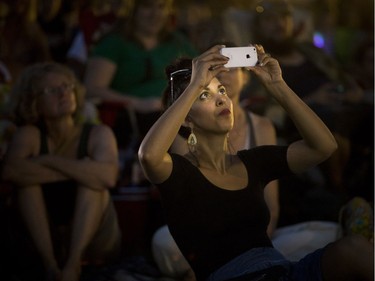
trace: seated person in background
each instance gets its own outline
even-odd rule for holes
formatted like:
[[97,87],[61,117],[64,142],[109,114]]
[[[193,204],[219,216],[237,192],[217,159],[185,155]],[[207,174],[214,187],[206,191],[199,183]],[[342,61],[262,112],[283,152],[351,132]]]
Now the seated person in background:
[[11,83],[14,83],[24,68],[31,64],[39,62],[45,62],[50,60],[52,56],[47,35],[33,16],[36,4],[32,1],[16,0],[2,0],[0,3],[0,14],[1,18],[0,25],[0,40],[1,44],[0,61],[6,65],[12,79]]
[[[273,276],[285,280],[363,280],[373,280],[373,246],[361,236],[348,236],[308,255],[298,262],[290,262],[274,249],[266,231],[270,216],[263,194],[263,189],[268,182],[295,173],[301,173],[327,159],[337,149],[337,143],[328,129],[312,110],[288,87],[282,77],[280,68],[277,61],[266,54],[261,46],[256,45],[260,64],[249,69],[258,76],[272,95],[290,115],[301,135],[301,139],[287,146],[266,145],[238,152],[232,152],[228,143],[228,134],[232,128],[234,120],[232,103],[226,94],[226,88],[215,78],[218,74],[227,70],[224,66],[228,59],[220,54],[221,46],[215,46],[194,59],[190,68],[185,68],[172,64],[166,71],[169,78],[169,95],[166,103],[169,107],[152,127],[142,142],[139,151],[139,158],[143,169],[148,179],[159,188],[169,229],[179,248],[194,271],[197,280],[248,280]],[[168,152],[182,125],[191,132],[188,138],[189,152],[183,156]]]
[[122,170],[120,176],[122,186],[144,184],[149,185],[142,175],[141,180],[132,176],[131,167],[138,164],[135,160],[139,144],[148,130],[160,115],[162,93],[167,84],[164,78],[164,68],[178,56],[193,56],[197,53],[187,38],[182,34],[176,31],[171,21],[173,14],[174,0],[136,0],[128,18],[118,20],[113,29],[104,36],[94,45],[88,61],[84,77],[84,82],[87,89],[87,98],[98,102],[98,110],[101,121],[112,128],[116,137],[119,151]]
[[[263,8],[262,12],[255,12],[251,28],[253,40],[262,44],[269,53],[278,60],[282,69],[284,79],[296,94],[314,110],[330,129],[338,142],[338,150],[321,166],[326,185],[332,190],[342,192],[345,199],[346,194],[344,178],[345,168],[350,156],[350,135],[352,130],[358,122],[357,113],[362,110],[357,106],[363,98],[363,91],[349,74],[344,72],[340,65],[320,49],[314,46],[312,42],[300,41],[295,33],[293,12],[293,8],[287,0],[264,0],[260,4]],[[298,138],[298,134],[290,119],[284,113],[285,121],[279,135],[289,143]],[[266,110],[274,107],[281,108],[269,98]],[[249,86],[254,88],[250,93],[254,95],[256,82]],[[260,92],[264,91],[264,87],[258,87]]]
[[45,269],[46,280],[79,281],[82,266],[84,262],[99,264],[109,262],[118,257],[120,246],[120,232],[114,207],[108,190],[116,185],[118,173],[118,152],[113,132],[106,126],[80,122],[80,109],[84,99],[82,89],[78,84],[73,73],[65,66],[55,63],[44,63],[30,66],[22,74],[15,85],[12,92],[14,121],[19,126],[9,146],[2,171],[2,180],[12,183],[15,188],[18,210]]
[[[106,112],[107,107],[118,110],[117,118],[120,118],[120,129],[115,128],[115,133],[118,138],[120,148],[124,147],[123,130],[124,122],[130,122],[126,138],[138,130],[142,137],[160,114],[162,93],[166,85],[164,78],[164,68],[176,57],[183,56],[194,56],[196,52],[190,42],[183,34],[176,32],[171,22],[174,0],[140,0],[134,2],[134,6],[128,18],[118,20],[113,29],[104,36],[99,41],[93,48],[88,60],[84,78],[84,82],[88,90],[88,98],[98,101],[100,112]],[[116,118],[110,120],[103,119],[104,123],[115,126]],[[133,117],[137,118],[133,123]],[[132,115],[135,111],[136,115]]]

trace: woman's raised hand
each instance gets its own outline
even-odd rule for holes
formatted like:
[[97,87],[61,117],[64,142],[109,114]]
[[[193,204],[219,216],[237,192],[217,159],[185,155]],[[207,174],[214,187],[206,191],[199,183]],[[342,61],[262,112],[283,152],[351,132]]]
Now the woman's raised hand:
[[229,58],[222,56],[220,52],[221,48],[226,47],[222,45],[216,45],[208,50],[197,57],[193,59],[192,68],[191,83],[196,83],[198,87],[205,88],[211,81],[211,80],[221,72],[230,70],[227,68],[223,66],[228,62]]
[[258,55],[258,63],[257,65],[253,67],[249,67],[248,69],[256,74],[262,82],[263,84],[268,85],[266,84],[271,84],[283,81],[281,68],[277,60],[271,57],[270,53],[266,53],[262,45],[255,44],[254,46],[256,47]]

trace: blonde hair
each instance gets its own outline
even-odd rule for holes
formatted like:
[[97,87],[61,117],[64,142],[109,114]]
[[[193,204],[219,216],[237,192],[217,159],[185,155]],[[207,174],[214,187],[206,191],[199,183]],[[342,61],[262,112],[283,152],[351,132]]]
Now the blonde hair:
[[74,92],[76,98],[77,106],[75,113],[74,112],[73,116],[77,123],[79,121],[84,101],[84,87],[79,83],[74,74],[67,66],[53,62],[48,62],[46,63],[39,63],[31,65],[24,70],[12,88],[9,107],[10,111],[10,115],[15,123],[18,125],[35,124],[39,122],[41,117],[37,105],[37,99],[43,91],[43,82],[46,76],[50,73],[55,73],[63,75],[66,77],[75,85]]

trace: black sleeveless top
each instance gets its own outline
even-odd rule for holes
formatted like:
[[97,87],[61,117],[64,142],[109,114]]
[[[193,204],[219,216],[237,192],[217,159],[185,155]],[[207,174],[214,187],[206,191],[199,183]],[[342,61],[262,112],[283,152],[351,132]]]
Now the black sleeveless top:
[[[77,186],[77,182],[73,180],[65,180],[51,183],[42,184],[42,190],[50,222],[55,225],[61,225],[68,224],[71,220],[74,214],[76,194]],[[77,159],[81,159],[88,155],[88,151],[87,151],[89,135],[93,124],[86,123],[83,126],[77,151]],[[40,148],[40,155],[49,154],[46,131],[44,126],[40,126],[40,137],[41,141]]]

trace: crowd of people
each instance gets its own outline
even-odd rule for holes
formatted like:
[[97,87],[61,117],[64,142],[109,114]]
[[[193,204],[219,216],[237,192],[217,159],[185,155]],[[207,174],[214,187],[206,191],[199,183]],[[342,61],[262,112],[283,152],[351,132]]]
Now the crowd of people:
[[[98,276],[87,270],[91,266],[104,276],[103,270],[124,271],[185,281],[243,279],[265,274],[276,278],[303,278],[311,270],[331,280],[361,280],[369,280],[373,273],[368,240],[373,243],[373,201],[374,69],[373,20],[368,14],[371,4],[358,3],[357,8],[348,12],[346,0],[334,5],[329,1],[307,1],[267,0],[214,6],[212,1],[138,0],[98,1],[0,0],[0,157],[1,161],[0,222],[3,226],[0,235],[0,274],[11,280],[97,280]],[[148,187],[146,219],[142,219],[145,246],[133,253],[124,242],[127,233],[113,197],[128,187]],[[259,60],[254,68],[224,68],[226,60],[218,50],[223,46],[241,46],[256,43]],[[122,262],[136,254],[144,256],[147,261],[137,265]],[[362,256],[357,255],[352,246],[363,249]],[[254,206],[249,209],[231,200]],[[146,270],[147,265],[156,270],[152,274]],[[256,188],[254,195],[243,192]],[[253,251],[261,248],[262,258]],[[246,176],[253,168],[258,174]],[[245,268],[232,268],[241,262]],[[269,261],[267,266],[262,265],[263,258]]]

